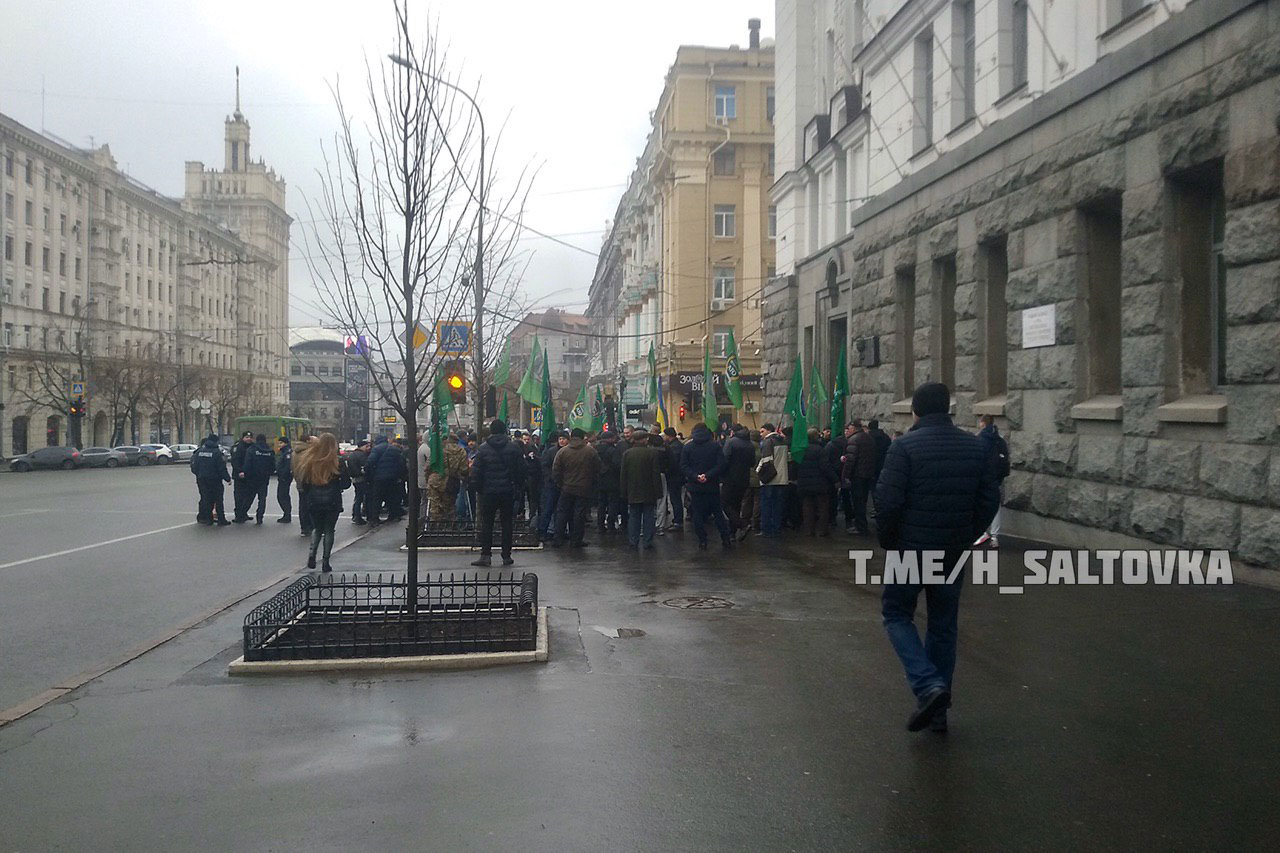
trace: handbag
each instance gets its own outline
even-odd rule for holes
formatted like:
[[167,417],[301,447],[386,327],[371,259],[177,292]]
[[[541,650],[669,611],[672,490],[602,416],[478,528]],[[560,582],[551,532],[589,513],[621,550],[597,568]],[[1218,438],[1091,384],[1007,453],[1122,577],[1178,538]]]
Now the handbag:
[[767,484],[776,479],[778,472],[772,457],[762,457],[757,464],[756,468],[756,472],[761,484]]

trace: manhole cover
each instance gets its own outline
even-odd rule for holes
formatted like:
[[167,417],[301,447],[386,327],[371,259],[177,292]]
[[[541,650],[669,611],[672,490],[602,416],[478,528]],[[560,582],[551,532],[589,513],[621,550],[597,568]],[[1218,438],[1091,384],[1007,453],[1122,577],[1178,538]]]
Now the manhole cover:
[[665,606],[680,609],[721,609],[733,607],[733,603],[723,598],[703,596],[686,596],[669,599],[661,602]]

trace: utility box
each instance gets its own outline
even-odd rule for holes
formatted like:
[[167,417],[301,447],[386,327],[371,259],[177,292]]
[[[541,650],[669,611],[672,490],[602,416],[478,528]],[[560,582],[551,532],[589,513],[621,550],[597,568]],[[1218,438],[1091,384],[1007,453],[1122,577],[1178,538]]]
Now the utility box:
[[873,336],[868,338],[859,339],[854,342],[854,350],[856,354],[856,365],[862,367],[876,367],[880,365],[880,343],[879,336]]

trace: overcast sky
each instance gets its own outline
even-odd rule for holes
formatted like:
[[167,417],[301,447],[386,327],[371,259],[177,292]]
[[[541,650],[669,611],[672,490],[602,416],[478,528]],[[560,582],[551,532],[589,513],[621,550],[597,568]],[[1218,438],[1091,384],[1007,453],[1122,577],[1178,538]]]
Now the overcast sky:
[[[5,0],[0,32],[0,112],[79,146],[106,142],[129,175],[172,197],[183,194],[183,162],[195,160],[222,167],[223,120],[233,110],[235,65],[241,67],[242,109],[251,125],[253,152],[288,181],[288,211],[294,218],[290,322],[298,326],[326,319],[318,311],[305,260],[302,229],[310,227],[303,196],[316,194],[321,140],[332,139],[337,118],[327,86],[339,76],[348,92],[364,78],[365,61],[382,62],[394,39],[390,0],[284,2],[280,0],[185,2],[181,0]],[[527,234],[534,256],[525,282],[528,295],[581,312],[603,235],[649,128],[649,118],[679,44],[746,45],[748,17],[762,18],[762,37],[773,37],[773,0],[655,0],[646,3],[441,0],[410,3],[411,13],[422,26],[434,15],[467,84],[479,83],[486,120],[491,128],[507,120],[503,153],[510,173],[526,161],[542,166],[527,209],[526,224],[590,251],[579,252]]]

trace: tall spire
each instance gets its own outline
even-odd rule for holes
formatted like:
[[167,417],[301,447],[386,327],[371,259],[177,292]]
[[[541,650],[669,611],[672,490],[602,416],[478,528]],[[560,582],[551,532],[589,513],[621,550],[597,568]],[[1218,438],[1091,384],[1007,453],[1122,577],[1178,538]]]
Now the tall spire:
[[240,107],[240,70],[237,64],[235,68],[236,83],[235,86],[235,105],[234,118],[240,121],[243,117]]

